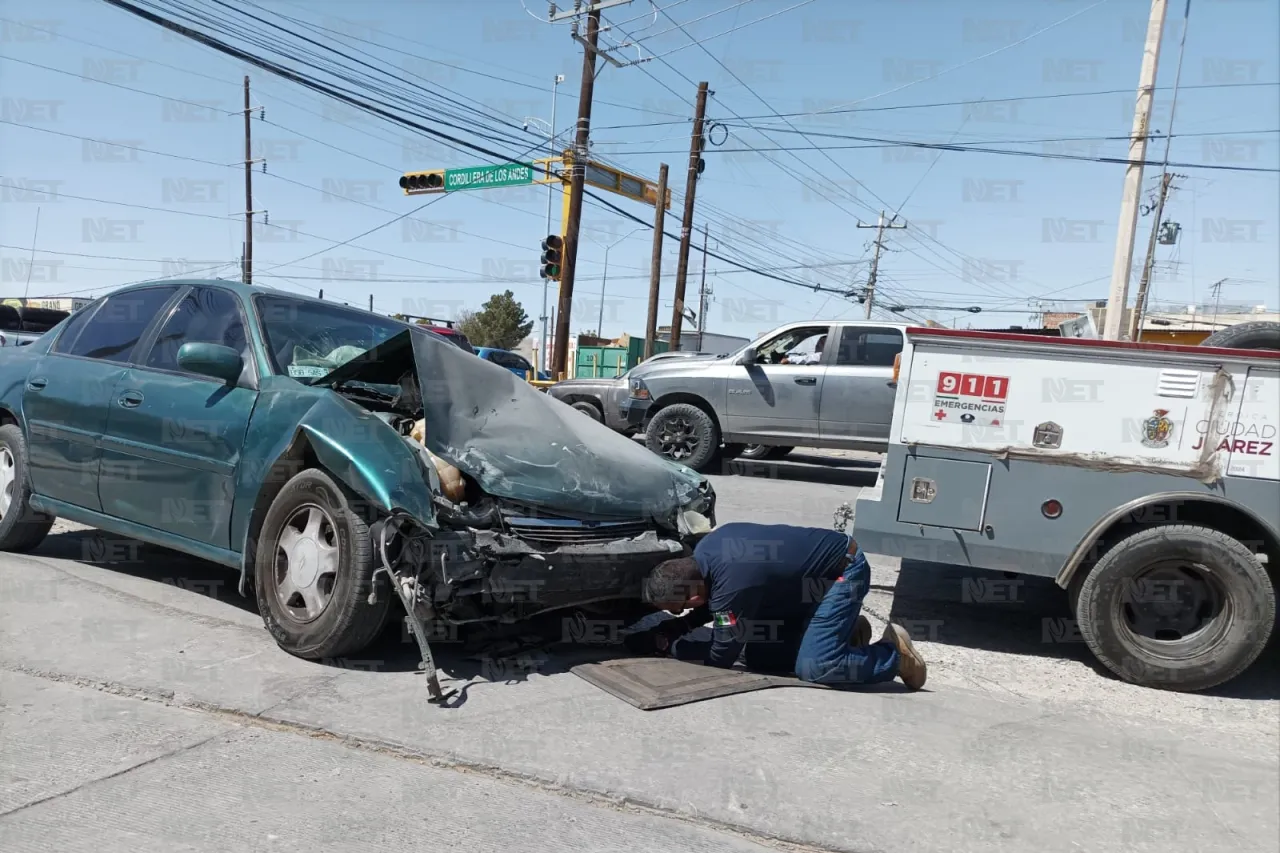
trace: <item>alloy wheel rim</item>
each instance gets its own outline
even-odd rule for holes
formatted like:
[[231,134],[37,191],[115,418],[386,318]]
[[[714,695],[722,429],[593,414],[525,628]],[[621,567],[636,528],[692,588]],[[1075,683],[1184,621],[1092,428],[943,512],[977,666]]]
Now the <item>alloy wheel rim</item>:
[[295,510],[286,521],[277,540],[275,551],[275,593],[278,602],[294,621],[307,624],[320,617],[331,603],[340,563],[337,530],[331,515],[317,504],[307,504]]
[[16,486],[16,462],[9,447],[0,447],[0,520],[6,516],[12,504],[14,491]]
[[696,434],[695,428],[690,419],[683,417],[677,417],[666,420],[661,426],[658,436],[658,440],[663,455],[674,460],[681,460],[691,458],[697,451],[700,441]]

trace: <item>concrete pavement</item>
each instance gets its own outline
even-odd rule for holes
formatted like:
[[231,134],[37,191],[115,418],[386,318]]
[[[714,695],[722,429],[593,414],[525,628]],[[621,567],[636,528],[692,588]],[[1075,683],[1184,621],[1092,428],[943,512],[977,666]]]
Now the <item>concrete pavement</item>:
[[[1041,624],[1061,604],[1051,587],[1027,585],[1009,607],[973,607],[956,600],[950,576],[874,557],[876,587],[866,605],[872,619],[913,619],[932,669],[928,690],[909,695],[892,686],[856,693],[777,689],[656,712],[640,712],[563,671],[562,663],[535,656],[477,674],[475,665],[444,654],[446,671],[467,679],[459,708],[432,708],[412,667],[417,655],[393,638],[362,660],[305,663],[279,651],[223,569],[134,543],[107,542],[73,531],[52,536],[36,555],[0,555],[0,848],[17,850],[441,849],[462,844],[480,849],[758,850],[784,846],[843,851],[945,851],[1276,850],[1280,843],[1280,738],[1274,654],[1252,675],[1215,695],[1164,694],[1123,685],[1097,672],[1077,643],[1043,643]],[[717,478],[722,520],[771,520],[827,526],[836,506],[874,478],[875,464],[852,458],[807,472],[803,456],[787,466],[754,466],[738,476]]]

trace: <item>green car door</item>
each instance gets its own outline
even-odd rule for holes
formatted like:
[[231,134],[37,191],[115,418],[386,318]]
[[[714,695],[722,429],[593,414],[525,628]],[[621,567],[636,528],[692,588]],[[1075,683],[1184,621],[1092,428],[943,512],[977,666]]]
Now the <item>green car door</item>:
[[[143,346],[113,392],[103,438],[103,466],[98,488],[104,513],[228,550],[235,478],[251,413],[257,398],[256,372],[243,309],[235,293],[216,287],[194,287],[184,293]],[[241,354],[246,368],[235,383],[187,372],[178,363],[178,351],[184,343],[210,343],[230,347]]]
[[34,364],[28,375],[23,393],[23,408],[27,429],[28,471],[34,493],[91,510],[101,510],[98,491],[101,457],[101,437],[105,429],[116,383],[128,372],[128,362],[150,322],[180,289],[173,285],[139,289],[115,294],[70,319],[48,352]]

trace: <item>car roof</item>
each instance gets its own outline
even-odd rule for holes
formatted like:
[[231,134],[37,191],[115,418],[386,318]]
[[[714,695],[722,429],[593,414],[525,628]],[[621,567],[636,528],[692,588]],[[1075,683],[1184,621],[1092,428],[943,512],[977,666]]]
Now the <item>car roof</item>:
[[282,297],[323,305],[343,307],[350,311],[394,322],[410,325],[404,321],[354,306],[330,300],[321,299],[303,294],[267,286],[246,284],[238,281],[219,279],[199,279],[178,278],[143,282],[124,285],[109,292],[104,297],[127,291],[165,286],[196,286],[217,287],[234,292],[246,298],[258,294]]

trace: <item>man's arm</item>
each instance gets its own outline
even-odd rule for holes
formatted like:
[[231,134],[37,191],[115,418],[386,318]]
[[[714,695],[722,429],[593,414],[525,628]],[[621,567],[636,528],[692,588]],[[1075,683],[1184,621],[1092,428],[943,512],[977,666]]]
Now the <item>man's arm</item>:
[[[712,636],[710,640],[683,637],[677,641],[673,638],[668,654],[681,660],[694,661],[715,667],[730,668],[737,662],[745,644],[745,630],[732,610],[710,614],[712,623]],[[699,624],[705,624],[707,618],[703,615]],[[699,615],[690,613],[691,617]],[[700,610],[704,614],[708,611]]]

